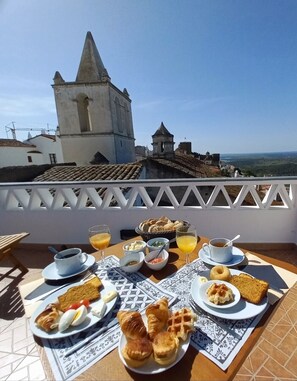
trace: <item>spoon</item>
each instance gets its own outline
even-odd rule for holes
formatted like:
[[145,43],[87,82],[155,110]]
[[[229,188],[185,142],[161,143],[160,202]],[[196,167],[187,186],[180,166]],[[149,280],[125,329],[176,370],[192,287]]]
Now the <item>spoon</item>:
[[155,257],[155,258],[159,258],[158,257],[166,246],[166,242],[160,249]]
[[225,247],[230,245],[231,243],[241,237],[240,236],[239,234],[237,235],[232,239],[228,241],[230,242],[228,242],[223,246]]
[[[59,253],[59,251],[52,246],[48,246],[49,251],[53,254],[55,255]],[[60,258],[60,255],[57,255],[58,258]]]

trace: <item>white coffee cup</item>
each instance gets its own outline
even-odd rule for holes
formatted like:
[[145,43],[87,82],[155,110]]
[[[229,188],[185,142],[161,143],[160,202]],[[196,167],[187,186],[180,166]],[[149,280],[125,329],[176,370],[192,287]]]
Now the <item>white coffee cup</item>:
[[209,243],[205,243],[201,246],[206,256],[210,258],[213,262],[222,263],[226,263],[231,261],[233,256],[232,251],[233,246],[229,239],[223,238],[214,238],[209,241]]
[[82,253],[82,250],[78,248],[70,248],[65,250],[64,250],[57,253],[54,257],[55,262],[58,274],[62,276],[65,275],[69,275],[74,274],[79,271],[82,267],[83,264],[87,261],[88,257],[86,253]]

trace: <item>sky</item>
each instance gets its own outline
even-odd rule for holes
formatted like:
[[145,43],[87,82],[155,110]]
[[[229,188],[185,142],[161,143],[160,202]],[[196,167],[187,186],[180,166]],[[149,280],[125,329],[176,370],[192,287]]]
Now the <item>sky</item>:
[[143,145],[151,149],[152,137],[162,122],[174,136],[175,148],[183,141],[192,142],[192,151],[200,153],[239,153],[297,151],[297,0],[0,0],[0,138],[12,138],[10,127],[15,127],[18,141],[26,139],[29,133],[20,129],[32,128],[31,136],[39,134],[42,129],[54,130],[58,124],[52,83],[55,72],[59,71],[66,83],[75,80],[86,35],[90,31],[113,84],[121,90],[127,88],[131,98],[135,145]]

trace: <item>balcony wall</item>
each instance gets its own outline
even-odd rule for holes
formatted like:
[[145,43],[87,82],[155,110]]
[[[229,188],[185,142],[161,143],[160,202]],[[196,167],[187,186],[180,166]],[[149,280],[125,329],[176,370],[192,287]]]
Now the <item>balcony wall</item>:
[[121,229],[133,229],[142,221],[148,218],[154,218],[165,215],[172,219],[181,219],[189,221],[197,227],[198,234],[212,237],[217,236],[231,237],[237,234],[241,234],[240,242],[267,243],[297,243],[296,224],[296,197],[297,177],[279,178],[243,178],[148,180],[126,181],[78,182],[64,182],[0,183],[0,235],[25,231],[31,232],[25,242],[32,243],[81,244],[88,243],[87,228],[95,224],[106,223],[112,228],[112,242],[119,242]]

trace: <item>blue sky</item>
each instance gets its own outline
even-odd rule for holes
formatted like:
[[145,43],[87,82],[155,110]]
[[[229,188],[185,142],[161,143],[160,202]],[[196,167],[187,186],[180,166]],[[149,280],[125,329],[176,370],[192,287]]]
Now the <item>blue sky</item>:
[[[103,62],[109,73],[112,83],[122,90],[125,86],[131,96],[134,130],[137,145],[145,145],[151,148],[152,136],[163,121],[168,130],[174,135],[175,147],[182,141],[192,141],[192,151],[203,153],[207,151],[225,153],[289,151],[297,151],[297,0],[87,0],[0,0],[0,138],[12,137],[5,130],[5,126],[20,128],[54,128],[58,125],[52,86],[54,73],[58,70],[66,82],[75,80],[85,38],[87,31],[91,31]],[[17,131],[17,138],[21,140],[27,138],[27,132]]]

